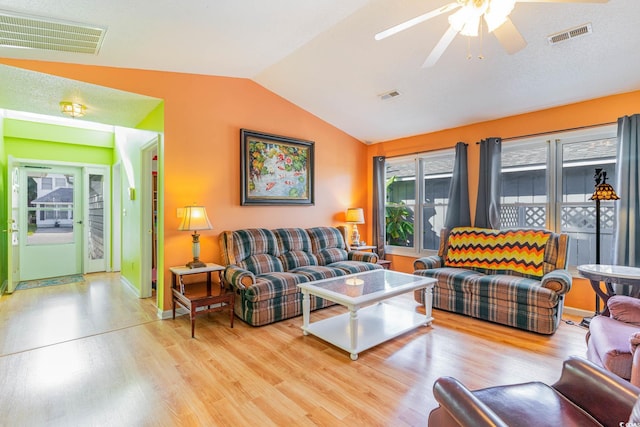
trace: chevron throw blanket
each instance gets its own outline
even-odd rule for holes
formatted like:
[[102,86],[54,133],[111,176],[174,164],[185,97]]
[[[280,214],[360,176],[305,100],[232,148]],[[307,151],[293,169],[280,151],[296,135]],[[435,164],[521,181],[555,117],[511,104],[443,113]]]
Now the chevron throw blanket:
[[542,230],[524,229],[502,230],[485,229],[469,227],[459,227],[451,230],[448,239],[448,247],[445,260],[445,266],[476,269],[488,274],[513,272],[526,277],[540,278],[544,275],[543,266],[545,248],[552,234]]

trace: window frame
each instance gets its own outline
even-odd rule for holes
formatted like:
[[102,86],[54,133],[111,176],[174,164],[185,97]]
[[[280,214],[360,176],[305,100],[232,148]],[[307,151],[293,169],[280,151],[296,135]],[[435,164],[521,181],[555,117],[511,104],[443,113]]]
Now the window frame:
[[[386,159],[386,163],[407,163],[413,160],[415,171],[414,177],[415,183],[413,205],[406,204],[414,210],[414,218],[413,247],[398,246],[386,244],[386,228],[385,231],[385,252],[390,254],[415,257],[431,255],[437,254],[439,248],[433,249],[424,249],[424,233],[423,214],[425,207],[429,206],[438,207],[445,206],[444,215],[448,207],[448,198],[446,204],[426,203],[425,184],[425,160],[450,156],[452,165],[452,169],[455,162],[455,147],[447,148],[401,156]],[[449,173],[442,173],[436,175],[440,177],[452,176],[453,170]],[[384,197],[386,210],[387,196],[386,186]],[[385,183],[389,178],[386,172],[386,164],[385,167]]]
[[[565,161],[563,157],[563,149],[565,145],[590,141],[610,139],[617,141],[617,124],[611,124],[597,126],[574,130],[563,131],[536,136],[519,138],[503,142],[503,150],[506,145],[521,146],[525,144],[547,144],[546,183],[547,199],[546,208],[547,212],[546,221],[546,228],[556,233],[562,233],[562,212],[563,206],[572,204],[563,200],[563,170]],[[571,272],[575,272],[576,264],[567,265]],[[608,162],[614,165],[618,161]],[[614,176],[609,176],[609,180],[613,180]],[[500,173],[505,173],[503,168]]]

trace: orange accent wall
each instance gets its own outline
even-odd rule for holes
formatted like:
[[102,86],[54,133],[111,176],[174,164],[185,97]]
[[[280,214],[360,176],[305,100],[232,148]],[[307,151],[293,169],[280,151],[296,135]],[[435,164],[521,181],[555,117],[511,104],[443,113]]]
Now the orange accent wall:
[[[0,63],[122,90],[164,99],[165,114],[164,153],[165,177],[165,253],[164,309],[168,310],[171,299],[169,266],[185,264],[191,257],[191,236],[177,230],[179,223],[176,213],[177,208],[196,203],[205,205],[214,230],[201,232],[201,259],[210,262],[222,262],[218,238],[221,231],[252,227],[305,227],[342,224],[347,207],[365,207],[367,202],[366,169],[366,145],[254,82],[247,79],[43,62],[1,59]],[[315,206],[240,206],[240,159],[239,136],[241,128],[315,141]]]
[[[629,93],[614,95],[587,101],[479,123],[384,142],[368,146],[367,156],[369,191],[372,195],[372,157],[377,156],[395,157],[414,153],[454,147],[456,143],[460,141],[468,143],[469,189],[472,219],[474,215],[478,183],[479,147],[474,143],[488,137],[496,137],[508,138],[614,122],[621,116],[634,114],[640,112],[640,90]],[[574,278],[573,286],[565,301],[566,306],[590,311],[594,310],[595,295],[587,280]],[[413,257],[391,256],[393,270],[413,272]],[[370,233],[370,223],[361,228]],[[369,209],[371,209],[371,196],[369,198]]]

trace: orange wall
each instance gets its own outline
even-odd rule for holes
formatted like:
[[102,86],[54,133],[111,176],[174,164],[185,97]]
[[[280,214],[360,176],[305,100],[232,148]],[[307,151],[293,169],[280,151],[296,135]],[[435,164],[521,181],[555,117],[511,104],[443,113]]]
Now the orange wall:
[[[619,117],[640,112],[640,91],[635,91],[549,109],[459,127],[385,142],[368,146],[367,155],[368,176],[372,178],[372,157],[377,156],[393,157],[413,153],[454,147],[458,141],[468,142],[469,187],[472,216],[475,209],[478,181],[479,147],[474,143],[485,138],[494,136],[508,138],[586,126],[615,122]],[[566,299],[566,306],[594,311],[595,294],[586,280],[575,278],[573,287]],[[413,258],[397,256],[389,256],[394,270],[409,272],[413,271]],[[370,225],[361,227],[370,233]],[[369,208],[371,208],[371,197],[369,197]],[[370,184],[369,191],[373,191]]]
[[[344,211],[350,206],[366,206],[368,188],[363,184],[367,147],[362,143],[250,80],[233,78],[31,61],[0,59],[5,64],[159,98],[165,101],[164,163],[165,167],[165,263],[164,310],[168,309],[171,302],[168,266],[185,264],[191,256],[191,237],[176,230],[179,224],[176,208],[196,203],[206,206],[214,230],[201,232],[201,260],[221,262],[218,236],[221,231],[251,227],[307,227],[323,225],[340,225],[344,219]],[[240,206],[240,158],[239,134],[241,128],[315,141],[315,206],[275,207]]]

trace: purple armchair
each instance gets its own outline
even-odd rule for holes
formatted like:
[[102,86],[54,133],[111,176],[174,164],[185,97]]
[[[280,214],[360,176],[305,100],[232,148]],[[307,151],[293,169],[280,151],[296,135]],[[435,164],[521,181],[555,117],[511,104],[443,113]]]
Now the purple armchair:
[[610,298],[607,302],[610,314],[609,316],[596,316],[591,320],[587,337],[587,358],[599,366],[629,381],[636,386],[640,386],[640,351],[635,351],[640,341],[640,299],[619,295]]

